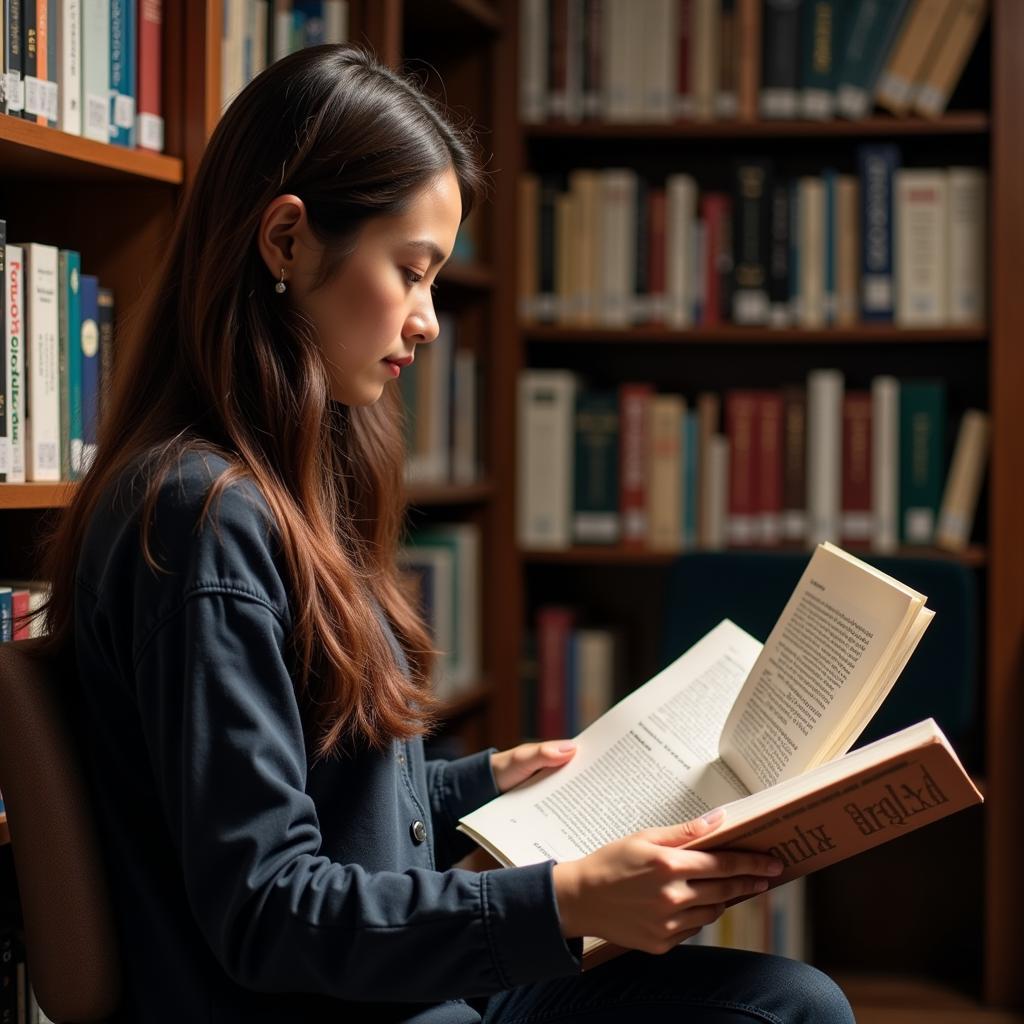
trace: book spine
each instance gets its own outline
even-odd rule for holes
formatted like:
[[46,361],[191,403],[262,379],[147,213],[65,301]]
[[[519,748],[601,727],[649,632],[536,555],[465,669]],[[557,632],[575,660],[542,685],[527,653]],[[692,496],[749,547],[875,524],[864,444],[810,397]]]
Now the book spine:
[[4,354],[7,371],[7,400],[6,404],[7,436],[10,448],[10,461],[7,482],[24,482],[26,459],[25,441],[26,425],[25,411],[26,371],[26,343],[24,331],[24,280],[23,251],[20,246],[8,244],[5,248],[5,310],[6,342]]
[[[10,397],[11,389],[11,367],[9,366],[6,315],[0,318],[0,382],[0,482],[8,482],[12,469]],[[6,309],[7,304],[6,285],[6,221],[0,218],[0,306]]]
[[791,276],[790,254],[791,246],[790,234],[791,224],[790,197],[791,191],[788,182],[774,181],[771,188],[768,235],[768,276],[769,322],[774,327],[789,326],[791,306],[790,302]]
[[684,419],[684,458],[683,491],[684,525],[683,545],[687,549],[695,548],[698,542],[699,476],[700,436],[698,414],[696,410],[688,410]]
[[539,669],[538,730],[541,739],[555,739],[566,735],[567,717],[567,655],[576,613],[572,609],[553,606],[543,606],[537,610],[537,640]]
[[798,238],[800,252],[798,288],[799,292],[799,324],[806,328],[819,328],[826,323],[825,295],[826,241],[827,220],[826,215],[826,189],[824,179],[813,176],[799,178],[798,187],[799,219],[800,230]]
[[968,410],[962,418],[941,504],[935,538],[936,545],[947,550],[961,551],[966,547],[971,535],[988,451],[990,431],[990,419],[987,414],[977,410]]
[[758,91],[761,80],[761,37],[762,33],[760,0],[738,0],[737,15],[737,46],[738,56],[737,79],[738,105],[737,116],[744,121],[754,121],[758,116]]
[[37,9],[38,0],[21,0],[22,51],[24,92],[22,115],[24,119],[37,122],[42,103],[42,99],[38,74],[38,42]]
[[628,316],[629,324],[638,324],[646,322],[649,317],[650,272],[650,222],[649,207],[650,187],[642,178],[636,181],[634,214],[630,242],[633,251],[631,291]]
[[871,540],[872,526],[871,469],[871,421],[872,399],[868,391],[851,391],[844,394],[842,414],[842,512],[841,535],[844,543],[862,544]]
[[680,395],[654,395],[650,400],[649,411],[650,436],[648,478],[648,539],[650,548],[665,551],[680,551],[683,545],[682,528],[683,517],[682,498],[683,494],[682,427],[685,414],[685,403]]
[[574,258],[574,246],[577,240],[576,227],[577,204],[572,192],[559,192],[555,198],[555,244],[554,289],[555,305],[554,314],[556,323],[564,325],[573,323],[575,311],[575,281],[577,262]]
[[619,413],[618,396],[613,392],[580,391],[576,400],[573,541],[582,544],[612,544],[618,541],[620,533],[619,508]]
[[572,374],[562,371],[526,371],[520,379],[518,494],[519,498],[518,519],[519,542],[523,547],[564,549],[570,546],[572,534],[573,460],[574,435],[573,429],[576,383]]
[[872,527],[871,548],[882,553],[891,553],[898,547],[899,537],[900,425],[900,385],[895,377],[883,375],[873,378],[871,389],[872,406],[871,415],[871,469]]
[[660,324],[665,322],[666,292],[667,225],[667,199],[664,187],[655,187],[650,189],[648,196],[648,289],[647,318],[648,322]]
[[135,0],[111,0],[110,31],[110,74],[111,108],[109,117],[111,141],[121,146],[135,147],[136,102],[135,67],[136,59]]
[[957,3],[947,30],[938,39],[931,61],[917,87],[914,98],[915,112],[927,117],[939,117],[945,110],[952,92],[976,43],[988,12],[988,0],[961,0]]
[[737,22],[736,0],[721,0],[718,23],[718,44],[719,48],[717,86],[714,98],[714,117],[724,119],[736,119],[739,106],[738,88]]
[[636,270],[635,265],[639,178],[635,171],[614,169],[603,172],[603,189],[604,215],[602,227],[602,241],[603,325],[611,327],[629,327],[632,312]]
[[697,196],[696,182],[688,174],[672,174],[666,180],[667,235],[666,246],[666,306],[665,317],[669,327],[684,328],[692,325],[694,308],[693,298],[695,271],[693,259]]
[[115,303],[114,292],[109,288],[102,287],[98,288],[99,332],[100,401],[98,407],[98,421],[102,422],[104,414],[104,396],[109,394],[113,376],[114,359]]
[[610,630],[589,628],[576,630],[574,637],[578,683],[576,713],[576,729],[570,731],[578,732],[590,725],[609,709],[614,701],[615,679],[615,669],[618,659],[616,634]]
[[538,238],[538,289],[535,307],[535,316],[538,321],[544,323],[555,322],[557,305],[556,296],[556,219],[557,201],[559,193],[559,182],[551,177],[545,177],[540,182]]
[[836,181],[835,250],[835,323],[839,326],[854,326],[858,318],[858,295],[861,260],[860,255],[860,199],[859,184],[856,178],[850,175],[839,175]]
[[736,390],[725,393],[725,422],[730,454],[728,488],[728,517],[726,531],[729,544],[733,546],[746,546],[754,543],[757,537],[758,518],[757,497],[758,484],[757,445],[757,396],[754,392]]
[[5,59],[4,66],[4,112],[13,115],[21,115],[24,105],[24,83],[23,74],[24,64],[23,47],[24,39],[22,17],[22,0],[6,0],[4,7],[5,13],[4,36]]
[[987,174],[979,168],[952,167],[947,171],[948,193],[948,271],[948,323],[953,324],[983,324],[987,316],[987,281],[988,245]]
[[771,177],[771,165],[766,161],[741,163],[736,169],[736,187],[734,207],[734,277],[732,299],[732,321],[744,325],[763,325],[768,323],[770,315],[768,249],[770,237],[771,215],[769,198],[772,194]]
[[783,397],[781,392],[766,391],[757,393],[757,437],[758,443],[756,476],[758,491],[756,502],[759,520],[757,538],[762,545],[772,546],[778,544],[782,538],[783,496],[783,418],[784,414]]
[[678,0],[677,15],[677,80],[674,112],[677,119],[690,119],[694,117],[695,106],[693,86],[693,37],[696,0]]
[[807,535],[806,432],[807,396],[804,388],[796,386],[783,389],[783,413],[782,526],[781,531],[782,539],[788,542],[803,541]]
[[82,437],[81,472],[86,474],[96,454],[99,393],[99,333],[98,282],[96,277],[91,275],[80,275],[80,320],[79,345],[81,353],[82,405]]
[[897,286],[895,318],[900,326],[941,326],[947,322],[948,271],[949,255],[947,243],[948,201],[947,174],[946,170],[914,170],[902,169],[896,173],[896,263],[895,275]]
[[83,135],[87,138],[102,142],[110,142],[109,114],[110,100],[110,17],[111,9],[109,0],[82,0],[82,43]]
[[162,64],[163,0],[139,0],[138,15],[138,110],[136,131],[139,147],[162,153],[164,147],[164,127],[162,93]]
[[550,118],[563,121],[566,116],[567,63],[569,0],[549,0],[548,11],[548,78],[547,111]]
[[863,119],[872,109],[876,84],[907,9],[908,0],[862,0],[855,9],[839,72],[836,97],[837,113],[851,119]]
[[600,117],[602,88],[601,74],[602,60],[602,48],[606,43],[601,34],[603,21],[602,14],[602,0],[584,0],[583,26],[582,109],[583,117],[588,120],[595,120]]
[[540,183],[536,174],[526,173],[520,176],[518,188],[519,229],[518,248],[518,315],[524,323],[533,322],[537,317],[537,301],[539,292],[540,200]]
[[60,476],[61,411],[60,404],[58,314],[57,248],[29,242],[25,247],[25,268],[29,378],[26,435],[28,460],[27,479],[34,481],[58,481]]
[[807,401],[807,484],[808,528],[807,543],[812,546],[828,541],[836,542],[840,533],[842,445],[842,406],[844,382],[842,374],[835,370],[814,370],[808,376]]
[[46,0],[46,51],[47,59],[45,79],[42,86],[43,92],[44,123],[50,127],[58,127],[60,119],[61,105],[60,101],[61,51],[59,44],[59,26],[62,0]]
[[800,27],[800,0],[765,0],[763,8],[762,80],[759,98],[759,108],[761,117],[771,119],[794,119],[799,111]]
[[82,93],[81,65],[81,45],[82,41],[81,6],[82,0],[60,0],[59,34],[59,46],[61,74],[59,83],[60,93],[60,109],[59,128],[71,134],[82,135],[81,97]]
[[701,322],[709,326],[718,326],[721,322],[721,281],[719,271],[723,261],[722,251],[725,246],[725,222],[730,215],[729,197],[720,193],[706,193],[700,197],[700,209],[705,228],[703,243],[704,287],[701,297],[702,313]]
[[565,114],[566,120],[571,123],[579,123],[583,117],[583,78],[585,54],[584,47],[584,0],[568,0],[566,42],[566,69]]
[[810,0],[802,6],[801,45],[801,113],[806,119],[827,120],[834,116],[835,110],[836,48],[839,36],[839,27],[842,5],[838,0]]
[[945,384],[941,381],[911,381],[902,383],[900,391],[900,502],[901,538],[907,545],[930,545],[933,541],[941,494],[945,445]]
[[698,484],[699,500],[697,534],[697,543],[702,550],[712,546],[712,538],[717,532],[720,526],[714,520],[713,457],[714,437],[718,434],[720,414],[720,400],[717,394],[705,392],[698,395],[697,404],[698,426]]
[[13,638],[13,612],[12,591],[10,587],[0,586],[0,643],[10,642]]
[[828,324],[834,324],[836,316],[837,290],[837,253],[839,242],[837,219],[837,203],[838,173],[830,167],[823,172],[822,179],[824,190],[824,264],[823,287],[823,319]]
[[861,314],[864,321],[893,320],[895,302],[893,244],[893,207],[894,177],[900,162],[898,149],[892,145],[885,144],[859,147],[858,158],[861,193]]
[[479,439],[478,365],[475,352],[465,348],[458,348],[455,353],[453,368],[452,404],[453,408],[452,424],[452,479],[454,483],[468,484],[476,481],[479,476]]
[[704,121],[711,120],[715,113],[715,101],[718,90],[720,55],[719,27],[721,6],[718,0],[694,0],[693,34],[690,55],[694,107],[693,116],[696,120]]
[[30,609],[30,592],[26,589],[14,588],[12,592],[12,639],[16,640],[28,639],[30,635],[30,624],[27,617]]
[[62,333],[61,344],[67,352],[67,369],[69,398],[67,427],[64,432],[68,440],[69,459],[67,468],[71,479],[80,479],[83,469],[83,375],[81,337],[80,270],[80,253],[66,249],[61,255],[65,271],[61,289],[63,307],[61,311],[62,329],[66,326],[67,333],[66,342]]
[[647,501],[649,482],[648,474],[649,464],[648,460],[650,431],[649,409],[654,390],[652,385],[641,383],[626,383],[619,388],[620,416],[620,501],[622,540],[624,546],[635,549],[646,547],[649,534]]
[[903,115],[908,112],[913,101],[918,81],[924,77],[937,40],[943,38],[952,22],[956,7],[964,0],[914,0],[894,44],[884,69],[879,77],[876,88],[876,102],[894,114]]

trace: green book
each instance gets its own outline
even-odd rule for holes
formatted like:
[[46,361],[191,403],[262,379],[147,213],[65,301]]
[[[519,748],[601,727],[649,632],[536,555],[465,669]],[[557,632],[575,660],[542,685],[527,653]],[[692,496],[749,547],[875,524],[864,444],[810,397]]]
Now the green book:
[[581,544],[612,544],[618,541],[620,534],[618,466],[619,462],[619,410],[618,395],[614,392],[580,391],[576,398],[574,433],[573,540]]
[[801,112],[805,118],[820,120],[831,119],[834,115],[837,60],[837,48],[846,11],[850,6],[850,0],[805,0],[801,9],[800,44],[800,58]]
[[855,8],[848,23],[849,29],[842,43],[842,53],[838,61],[836,100],[837,112],[843,117],[858,119],[866,117],[872,109],[875,85],[906,13],[908,0],[862,0]]
[[80,342],[81,322],[80,299],[80,254],[72,250],[60,250],[58,256],[59,322],[59,372],[63,431],[61,435],[61,479],[77,479],[81,476],[83,439],[82,396],[82,351]]
[[909,545],[927,545],[933,542],[943,480],[945,445],[946,398],[944,381],[939,380],[903,381],[900,391],[899,461],[900,471],[900,506],[901,541]]

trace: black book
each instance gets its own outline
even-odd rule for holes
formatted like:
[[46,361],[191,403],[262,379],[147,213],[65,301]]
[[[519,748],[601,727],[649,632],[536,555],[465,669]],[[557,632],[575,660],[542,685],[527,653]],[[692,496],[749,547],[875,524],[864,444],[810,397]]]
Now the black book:
[[768,246],[768,289],[770,308],[770,322],[772,326],[788,326],[790,317],[791,271],[791,189],[789,183],[784,181],[774,181],[771,185],[769,211]]
[[34,108],[39,95],[38,89],[28,80],[36,78],[38,57],[37,46],[37,3],[47,0],[21,0],[22,59],[23,63],[24,101],[22,115],[25,120],[36,121],[38,111]]
[[800,28],[802,0],[764,0],[763,13],[763,30],[762,79],[759,94],[759,110],[762,118],[791,119],[798,117],[800,104]]
[[771,161],[742,161],[735,167],[735,184],[733,229],[734,251],[732,321],[743,325],[766,325],[769,319],[768,273],[768,244],[770,224]]

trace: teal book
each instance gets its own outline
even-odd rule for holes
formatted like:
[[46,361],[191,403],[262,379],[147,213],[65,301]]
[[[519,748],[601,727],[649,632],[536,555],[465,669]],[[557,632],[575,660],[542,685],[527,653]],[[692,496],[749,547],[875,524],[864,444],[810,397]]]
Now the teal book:
[[70,250],[60,250],[58,254],[58,284],[59,364],[61,403],[61,422],[65,425],[61,439],[61,479],[76,479],[80,476],[83,442],[81,316],[80,305],[80,253]]
[[901,541],[909,545],[927,545],[933,542],[944,477],[946,406],[945,382],[938,380],[912,380],[900,383],[899,455],[900,479],[899,501]]
[[615,392],[581,390],[577,395],[574,426],[573,541],[580,544],[615,544],[620,536],[619,493],[619,414],[618,396]]
[[806,118],[818,120],[830,120],[835,114],[836,54],[840,29],[849,0],[804,0],[801,10],[800,43],[801,114]]
[[909,0],[862,0],[853,11],[838,68],[836,95],[837,113],[846,118],[857,119],[867,117],[872,109],[875,86],[906,13]]
[[109,76],[110,100],[109,122],[110,142],[130,148],[135,146],[136,62],[135,0],[110,0]]

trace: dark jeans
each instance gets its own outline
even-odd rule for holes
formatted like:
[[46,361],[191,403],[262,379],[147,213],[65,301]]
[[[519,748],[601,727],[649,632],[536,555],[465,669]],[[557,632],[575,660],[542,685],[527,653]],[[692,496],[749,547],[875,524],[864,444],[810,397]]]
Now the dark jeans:
[[525,986],[491,997],[483,1014],[484,1024],[661,1024],[751,1024],[852,1024],[855,1018],[843,993],[825,974],[802,963],[780,957],[703,946],[682,946],[663,956],[629,953],[576,977]]

